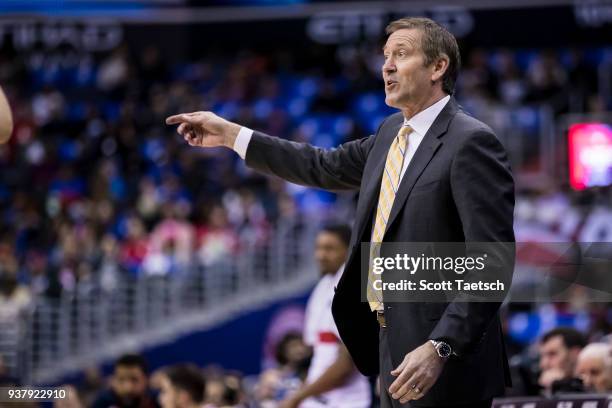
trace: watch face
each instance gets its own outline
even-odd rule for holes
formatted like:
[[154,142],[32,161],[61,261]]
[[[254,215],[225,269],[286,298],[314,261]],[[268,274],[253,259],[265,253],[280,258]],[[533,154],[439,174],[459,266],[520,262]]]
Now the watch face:
[[439,356],[445,358],[450,356],[452,352],[451,347],[447,344],[443,342],[440,342],[438,346],[438,352]]

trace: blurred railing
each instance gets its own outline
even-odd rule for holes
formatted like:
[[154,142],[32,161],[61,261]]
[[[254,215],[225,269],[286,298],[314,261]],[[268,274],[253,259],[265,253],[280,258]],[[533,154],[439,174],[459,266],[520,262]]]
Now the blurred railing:
[[23,356],[21,343],[23,338],[22,334],[24,326],[23,320],[16,320],[18,321],[0,319],[0,355],[1,359],[0,364],[0,376],[1,378],[3,373],[5,376],[12,377],[17,373],[18,373],[23,364],[22,357]]
[[265,304],[305,289],[316,280],[316,271],[313,262],[314,237],[320,222],[302,222],[290,220],[277,225],[264,243],[247,234],[241,238],[239,253],[207,267],[197,263],[172,275],[131,277],[122,276],[113,290],[105,290],[101,285],[90,283],[77,288],[72,292],[65,292],[58,298],[37,298],[28,317],[16,323],[11,330],[17,330],[21,323],[25,328],[10,350],[18,361],[18,377],[26,384],[49,383],[60,379],[69,373],[129,351],[166,341],[197,329],[203,329],[259,304]]

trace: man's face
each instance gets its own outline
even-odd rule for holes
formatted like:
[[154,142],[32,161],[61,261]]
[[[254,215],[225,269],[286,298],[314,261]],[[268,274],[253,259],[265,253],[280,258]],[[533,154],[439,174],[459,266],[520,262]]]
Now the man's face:
[[576,368],[576,376],[582,379],[584,385],[587,390],[593,392],[602,393],[612,391],[612,370],[606,368],[602,359],[594,357],[583,357],[578,360]]
[[147,378],[144,372],[138,366],[117,366],[112,379],[112,387],[114,391],[121,400],[122,406],[127,407],[137,405],[138,401],[145,396],[147,385]]
[[335,234],[324,231],[318,234],[315,245],[315,257],[322,275],[329,274],[333,274],[337,272],[346,259],[348,250],[342,240]]
[[544,343],[540,345],[540,369],[544,371],[546,370],[555,369],[562,370],[568,377],[572,375],[573,370],[579,350],[571,350],[566,347],[561,336],[554,336]]
[[310,348],[304,343],[302,339],[297,338],[288,342],[286,346],[286,356],[288,361],[290,365],[300,364],[306,359],[310,356],[311,352]]
[[423,100],[432,90],[433,64],[428,67],[424,65],[425,59],[421,45],[421,31],[417,29],[400,29],[391,34],[388,38],[383,50],[385,61],[382,68],[382,72],[385,85],[386,104],[392,107],[400,109],[412,103]]

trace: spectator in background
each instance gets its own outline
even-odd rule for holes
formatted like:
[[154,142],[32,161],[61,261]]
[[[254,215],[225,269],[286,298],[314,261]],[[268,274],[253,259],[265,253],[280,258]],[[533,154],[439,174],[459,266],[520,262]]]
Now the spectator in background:
[[225,261],[236,254],[238,242],[238,237],[230,224],[229,225],[227,210],[220,204],[215,203],[208,208],[205,217],[205,222],[196,229],[197,255],[202,265],[211,265],[216,263]]
[[27,257],[22,272],[29,283],[30,292],[33,296],[44,295],[51,297],[57,297],[61,290],[60,282],[58,280],[57,272],[51,267],[49,257],[47,254],[39,250],[31,250],[27,252]]
[[0,322],[16,322],[22,314],[28,309],[31,303],[31,296],[30,291],[26,286],[19,283],[17,278],[18,268],[18,264],[17,259],[8,251],[0,254]]
[[[228,374],[218,373],[211,379],[207,377],[204,407],[209,408],[226,407],[245,406],[245,396],[240,376],[235,374]],[[262,407],[267,405],[260,403],[259,399],[258,401]]]
[[206,382],[203,373],[197,366],[190,364],[180,364],[169,367],[163,371],[160,381],[161,390],[159,396],[159,402],[162,408],[195,408],[201,406],[204,402]]
[[120,253],[121,265],[135,276],[138,275],[141,266],[148,252],[148,238],[144,224],[137,216],[130,216],[126,221],[126,236],[121,248]]
[[539,347],[540,361],[539,365],[541,371],[538,382],[546,394],[552,394],[553,388],[558,389],[559,384],[556,385],[553,383],[571,380],[573,377],[579,353],[584,348],[587,343],[585,338],[581,333],[574,329],[566,327],[559,327],[548,332],[542,337]]
[[489,103],[494,100],[497,95],[498,87],[498,79],[495,73],[491,68],[487,60],[487,55],[485,51],[481,49],[474,49],[469,55],[466,66],[462,73],[463,77],[461,81],[462,89],[474,98],[480,99],[482,102]]
[[567,83],[567,74],[560,62],[557,54],[553,51],[548,50],[541,53],[537,57],[530,65],[526,74],[529,86],[529,91],[527,97],[528,102],[540,103],[544,102],[549,104],[556,113],[560,112],[567,108],[567,101],[564,93],[564,89]]
[[110,234],[106,234],[101,238],[100,249],[94,268],[98,271],[100,287],[105,291],[112,292],[119,286],[119,278],[120,272],[118,260],[119,250],[118,243],[114,236]]
[[304,342],[301,334],[294,332],[288,332],[277,344],[275,352],[276,361],[279,367],[267,370],[260,374],[259,380],[255,388],[255,398],[260,401],[263,407],[276,407],[276,403],[287,398],[300,388],[306,376],[307,369],[310,364],[311,350]]
[[173,240],[168,240],[163,242],[163,246],[158,250],[147,255],[143,263],[143,269],[146,274],[150,276],[160,276],[173,275],[179,273],[181,263],[180,262],[177,256],[177,243]]
[[225,391],[223,397],[223,406],[245,406],[245,396],[243,388],[241,375],[237,373],[229,373],[224,376],[224,387]]
[[604,343],[593,343],[588,345],[582,350],[578,356],[575,373],[576,377],[580,378],[584,385],[586,391],[600,393],[612,393],[612,345]]
[[279,369],[284,373],[295,376],[301,379],[305,378],[306,370],[309,366],[311,355],[311,350],[304,342],[301,335],[298,333],[290,332],[283,337],[277,346],[276,351],[276,358],[280,365]]
[[524,78],[515,62],[513,53],[507,50],[504,51],[498,56],[499,80],[497,92],[502,102],[509,106],[518,106],[523,100],[527,91],[527,89]]
[[[193,227],[187,220],[187,216],[190,210],[188,205],[185,201],[166,202],[162,209],[163,218],[155,227],[150,236],[148,257],[159,257],[169,259],[171,264],[182,265],[187,265],[191,260],[194,243],[194,231]],[[145,266],[145,270],[150,269],[148,272],[154,274],[159,274],[158,270],[154,268],[147,268],[147,259],[145,258],[144,262]]]
[[50,86],[45,86],[39,93],[35,94],[32,100],[32,112],[36,125],[43,126],[61,117],[66,104],[65,99],[61,92]]
[[264,370],[259,377],[257,383],[254,388],[254,397],[256,401],[258,401],[260,407],[265,408],[276,408],[278,403],[277,392],[281,379],[279,371],[274,369]]
[[92,366],[85,369],[83,373],[83,381],[79,384],[77,389],[80,399],[83,403],[83,405],[88,407],[91,406],[96,397],[104,387],[104,378],[99,368],[95,366]]
[[316,238],[315,258],[318,264],[321,277],[307,304],[304,337],[305,343],[313,347],[313,354],[305,384],[281,403],[282,408],[319,408],[330,406],[337,408],[365,408],[371,405],[371,392],[368,380],[358,372],[348,351],[340,339],[331,311],[334,289],[342,275],[343,267],[348,254],[351,230],[347,225],[331,225],[323,228]]
[[108,92],[115,91],[125,85],[128,79],[130,66],[127,47],[124,45],[118,48],[101,63],[97,77],[97,84],[99,89]]
[[138,63],[138,73],[139,77],[144,83],[148,87],[154,84],[154,83],[167,80],[167,68],[165,61],[160,52],[159,48],[153,45],[149,45],[142,50]]
[[96,399],[92,405],[92,408],[155,408],[159,407],[155,398],[149,390],[148,385],[148,373],[147,364],[142,356],[135,354],[128,354],[123,356],[116,361],[110,384],[110,389],[103,391]]

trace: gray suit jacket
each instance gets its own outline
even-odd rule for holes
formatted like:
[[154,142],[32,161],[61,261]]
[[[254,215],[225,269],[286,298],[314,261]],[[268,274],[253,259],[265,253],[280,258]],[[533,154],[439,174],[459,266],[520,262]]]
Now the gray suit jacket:
[[[385,242],[514,242],[513,222],[514,184],[505,149],[488,126],[463,112],[452,97],[434,122],[416,151],[401,182],[387,224]],[[340,334],[360,371],[368,376],[378,374],[378,323],[362,297],[360,242],[369,242],[384,166],[389,148],[403,122],[403,114],[397,113],[388,117],[380,126],[375,135],[343,144],[329,151],[305,144],[292,142],[254,132],[245,157],[247,165],[260,171],[279,176],[293,183],[333,190],[359,190],[359,195],[349,257],[336,291],[332,309]],[[437,339],[447,341],[459,355],[448,360],[438,381],[424,397],[410,406],[434,406],[475,402],[503,394],[505,385],[511,384],[498,311],[500,303],[453,302],[449,303],[399,303],[385,302],[389,344],[393,364],[397,367],[406,354],[429,339]],[[514,262],[513,254],[493,253],[494,261],[507,265]]]

